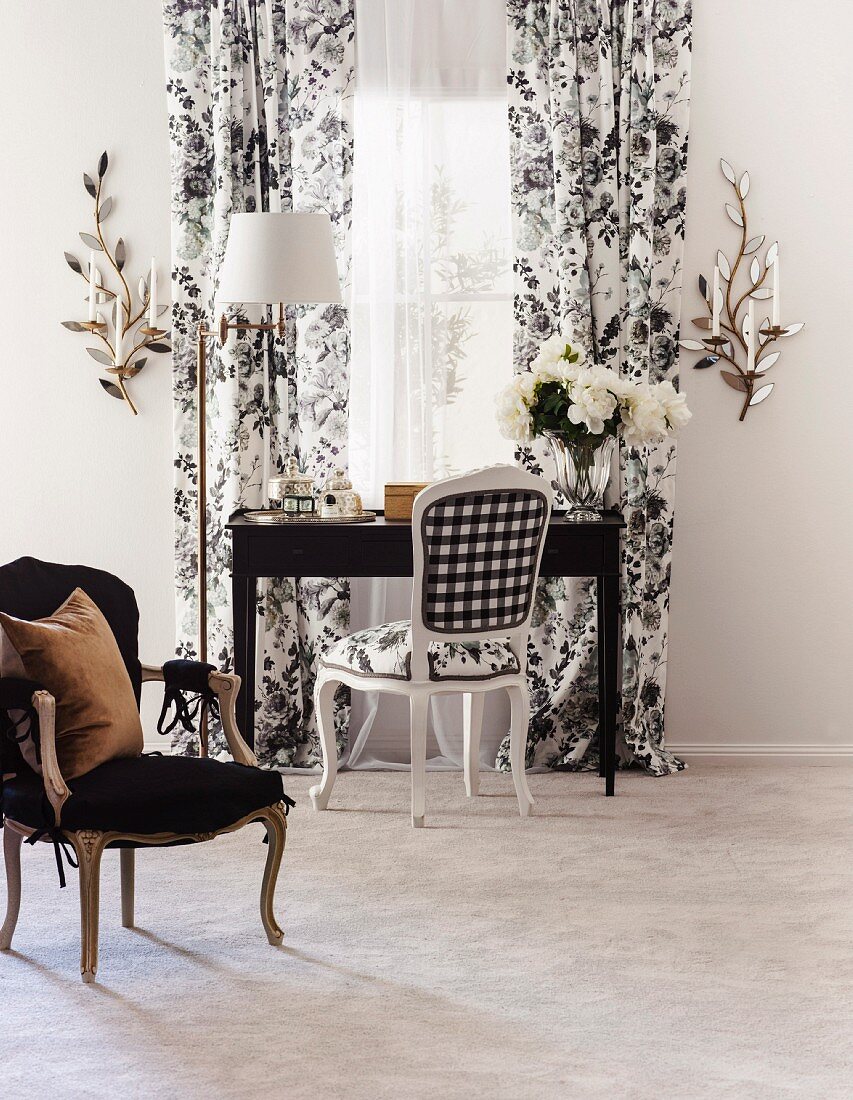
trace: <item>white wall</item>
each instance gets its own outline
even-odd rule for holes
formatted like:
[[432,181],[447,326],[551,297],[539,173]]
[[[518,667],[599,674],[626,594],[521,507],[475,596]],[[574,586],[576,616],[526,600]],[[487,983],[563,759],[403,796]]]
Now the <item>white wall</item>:
[[141,612],[142,659],[163,660],[174,654],[172,557],[173,535],[170,369],[169,356],[152,356],[133,386],[139,417],[100,390],[97,365],[85,352],[86,336],[65,331],[59,321],[85,318],[85,284],[65,265],[63,250],[88,258],[77,232],[92,231],[92,204],[82,185],[82,171],[93,173],[104,148],[112,155],[107,181],[116,206],[104,229],[127,240],[132,287],[152,255],[159,259],[162,283],[169,263],[169,175],[160,0],[74,0],[41,0],[37,3],[4,3],[3,116],[3,165],[0,171],[0,301],[4,302],[0,337],[0,404],[3,442],[0,487],[0,561],[27,554],[54,561],[97,565],[118,574],[134,587]]
[[[851,90],[843,49],[853,35],[853,13],[847,0],[825,0],[818,20],[796,0],[696,0],[685,305],[687,319],[699,313],[696,273],[710,274],[715,250],[736,238],[721,209],[727,190],[717,164],[721,154],[753,175],[749,206],[754,229],[780,238],[785,265],[785,317],[808,322],[772,372],[778,388],[764,405],[737,422],[738,398],[713,371],[693,372],[686,355],[681,370],[695,416],[680,445],[669,667],[669,741],[686,747],[714,745],[827,746],[851,744],[848,690],[851,638],[853,520],[846,457],[853,392],[849,326],[852,246],[849,207]],[[108,226],[129,240],[131,271],[153,253],[165,269],[168,258],[168,152],[159,0],[43,0],[38,4],[4,4],[4,162],[0,183],[3,256],[0,283],[6,318],[0,332],[0,403],[3,419],[1,560],[27,554],[106,567],[134,585],[142,612],[142,654],[158,660],[173,650],[170,364],[155,357],[134,385],[140,417],[102,394],[82,336],[67,333],[58,322],[80,315],[82,285],[61,259],[66,248],[83,255],[76,232],[86,228],[91,206],[79,179],[106,146],[112,154],[109,187],[118,204]]]
[[852,746],[850,707],[853,514],[849,475],[853,394],[850,333],[853,247],[850,207],[852,97],[846,46],[853,34],[853,8],[847,0],[831,0],[809,7],[795,0],[695,0],[684,311],[686,319],[702,314],[696,274],[712,275],[716,247],[733,250],[738,235],[721,208],[731,195],[718,165],[720,155],[751,174],[752,186],[747,205],[752,232],[779,239],[784,262],[783,321],[806,321],[804,332],[780,344],[784,353],[767,378],[777,383],[769,399],[738,424],[739,396],[722,382],[716,370],[692,371],[697,356],[682,352],[682,381],[695,416],[680,443],[668,674],[667,730],[670,743],[685,745]]

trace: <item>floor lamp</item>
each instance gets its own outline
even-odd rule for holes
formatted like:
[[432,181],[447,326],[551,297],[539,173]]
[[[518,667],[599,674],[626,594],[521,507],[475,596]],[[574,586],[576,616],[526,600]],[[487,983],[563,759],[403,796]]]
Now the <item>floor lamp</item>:
[[[197,332],[198,527],[197,533],[198,660],[207,663],[207,518],[206,363],[208,339],[217,338],[223,347],[231,330],[275,331],[282,338],[285,334],[284,304],[340,303],[342,299],[336,262],[331,222],[327,213],[277,213],[237,213],[232,216],[224,258],[220,270],[216,304],[254,304],[279,306],[278,320],[264,323],[231,322],[222,311],[216,329],[208,329],[202,321]],[[203,716],[200,733],[202,755],[207,755],[207,721]]]

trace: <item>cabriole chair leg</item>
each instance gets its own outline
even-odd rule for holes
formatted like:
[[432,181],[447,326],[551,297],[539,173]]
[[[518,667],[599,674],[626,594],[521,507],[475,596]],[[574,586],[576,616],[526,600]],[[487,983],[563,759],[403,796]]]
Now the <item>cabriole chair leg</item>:
[[467,797],[476,797],[479,792],[479,749],[481,736],[485,696],[483,692],[469,692],[463,694],[463,730],[464,780]]
[[334,699],[339,680],[325,680],[316,690],[315,701],[318,729],[323,759],[323,774],[321,784],[310,787],[309,794],[315,811],[324,810],[327,806],[337,771],[337,749],[335,737],[334,714]]
[[424,826],[425,812],[425,779],[427,724],[429,697],[425,695],[410,696],[411,750],[411,779],[412,783],[411,802],[412,827],[419,828]]
[[525,768],[525,763],[529,715],[529,700],[528,689],[526,683],[522,686],[514,686],[507,688],[511,703],[510,758],[512,774],[518,801],[520,816],[525,817],[529,815],[534,801],[529,788]]
[[104,848],[103,833],[91,830],[82,830],[75,833],[68,833],[73,842],[79,865],[81,920],[81,976],[84,983],[94,982],[97,970],[98,960],[99,888],[101,854]]
[[10,949],[20,909],[21,891],[21,848],[24,837],[12,829],[7,824],[4,829],[4,858],[7,883],[7,907],[5,919],[0,932],[0,951]]
[[135,875],[135,850],[131,848],[121,848],[120,853],[121,902],[122,927],[129,928],[134,928]]
[[283,933],[275,918],[273,908],[275,888],[286,840],[286,819],[283,806],[280,804],[264,812],[263,818],[268,838],[268,852],[262,881],[260,905],[261,917],[269,943],[274,946],[281,944],[283,937]]

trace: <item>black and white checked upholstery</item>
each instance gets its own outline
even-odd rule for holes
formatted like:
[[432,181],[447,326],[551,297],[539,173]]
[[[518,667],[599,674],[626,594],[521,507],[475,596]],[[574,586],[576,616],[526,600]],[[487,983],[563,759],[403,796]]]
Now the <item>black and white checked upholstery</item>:
[[541,493],[516,489],[473,492],[441,498],[423,512],[421,531],[424,553],[422,616],[424,624],[431,630],[444,633],[507,630],[518,626],[526,619],[533,595],[537,559],[548,512],[546,497]]

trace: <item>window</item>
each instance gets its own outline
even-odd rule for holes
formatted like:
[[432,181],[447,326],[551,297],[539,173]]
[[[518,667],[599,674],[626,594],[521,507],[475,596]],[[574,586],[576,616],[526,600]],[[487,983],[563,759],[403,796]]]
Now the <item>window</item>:
[[444,6],[434,0],[358,0],[359,63],[355,110],[357,146],[354,180],[350,464],[354,482],[378,499],[387,480],[429,480],[512,458],[512,446],[498,435],[492,397],[512,373],[512,298],[509,193],[509,147],[504,78],[504,8],[497,0],[478,0],[465,6],[468,18],[445,27]]

